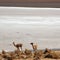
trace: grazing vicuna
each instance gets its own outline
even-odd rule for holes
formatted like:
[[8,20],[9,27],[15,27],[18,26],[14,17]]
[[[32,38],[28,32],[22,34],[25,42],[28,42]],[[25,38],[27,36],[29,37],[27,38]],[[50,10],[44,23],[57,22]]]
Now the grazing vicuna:
[[34,51],[38,50],[37,49],[37,44],[31,43],[29,44],[31,44]]
[[13,44],[19,51],[19,47],[22,52],[22,45],[24,44],[18,43],[20,44],[15,44],[15,42],[13,42]]

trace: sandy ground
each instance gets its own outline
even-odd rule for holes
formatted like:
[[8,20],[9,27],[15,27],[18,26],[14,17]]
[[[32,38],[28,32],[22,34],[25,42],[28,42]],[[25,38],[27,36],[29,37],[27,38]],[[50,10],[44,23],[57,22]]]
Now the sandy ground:
[[[12,52],[12,57],[10,56],[11,52],[6,52],[5,50],[4,53],[2,52],[2,54],[0,53],[0,59],[8,59],[9,60],[11,58],[14,58],[10,60],[36,60],[36,57],[40,57],[40,58],[37,58],[37,60],[60,60],[60,51],[54,51],[52,50],[51,52],[52,52],[53,55],[52,56],[55,56],[55,57],[52,58],[50,57],[50,58],[47,57],[47,58],[44,58],[44,56],[46,56],[47,53],[52,54],[48,52],[44,54],[44,50],[43,52],[42,55],[37,54],[37,55],[30,55],[31,54],[31,52],[30,53],[28,52],[28,55],[26,55],[27,53],[24,52],[23,54],[20,54],[20,52],[18,52],[18,50],[16,50],[16,52]],[[17,56],[16,54],[18,54]],[[57,54],[56,56],[55,54]],[[34,54],[35,52],[33,53]],[[57,57],[57,58],[54,58]],[[28,57],[28,56],[30,56]],[[3,57],[1,58],[1,57]],[[30,50],[29,50],[30,51]],[[27,51],[26,51],[27,52]],[[17,53],[16,53],[17,52]],[[36,52],[37,53],[37,52]],[[44,55],[43,55],[44,54]],[[34,57],[35,56],[35,57]],[[59,56],[59,57],[58,57]],[[8,58],[9,57],[9,58]]]

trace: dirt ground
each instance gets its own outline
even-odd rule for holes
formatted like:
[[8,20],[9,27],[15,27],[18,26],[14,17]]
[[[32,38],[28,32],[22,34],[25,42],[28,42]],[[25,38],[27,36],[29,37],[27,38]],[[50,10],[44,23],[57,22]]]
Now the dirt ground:
[[0,60],[60,60],[60,51],[56,51],[47,49],[45,49],[45,51],[40,50],[34,51],[33,52],[27,49],[24,51],[22,51],[16,50],[12,52],[7,52],[3,50],[0,54]]

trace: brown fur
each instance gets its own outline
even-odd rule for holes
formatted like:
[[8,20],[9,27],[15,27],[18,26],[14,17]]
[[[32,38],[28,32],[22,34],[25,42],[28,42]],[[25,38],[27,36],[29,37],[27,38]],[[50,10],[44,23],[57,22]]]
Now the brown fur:
[[14,41],[13,44],[19,51],[19,47],[20,48],[22,52],[22,44],[21,43],[17,44],[16,45]]

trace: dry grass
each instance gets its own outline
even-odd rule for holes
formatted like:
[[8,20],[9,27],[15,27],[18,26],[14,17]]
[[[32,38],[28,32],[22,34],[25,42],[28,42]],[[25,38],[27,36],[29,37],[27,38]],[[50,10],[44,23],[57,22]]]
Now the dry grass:
[[[52,50],[46,48],[43,52],[43,50],[34,50],[33,48],[33,51],[26,49],[24,50],[26,51],[22,51],[22,48],[21,50],[17,49],[20,47],[21,48],[20,44],[18,44],[18,46],[16,47],[18,47],[15,51],[9,52],[7,52],[3,50],[2,51],[0,55],[0,60],[60,60],[60,51],[56,51]],[[32,49],[34,46],[35,45],[32,45]],[[16,45],[17,45],[17,44],[16,43]],[[37,48],[37,47],[36,46],[36,48]]]

